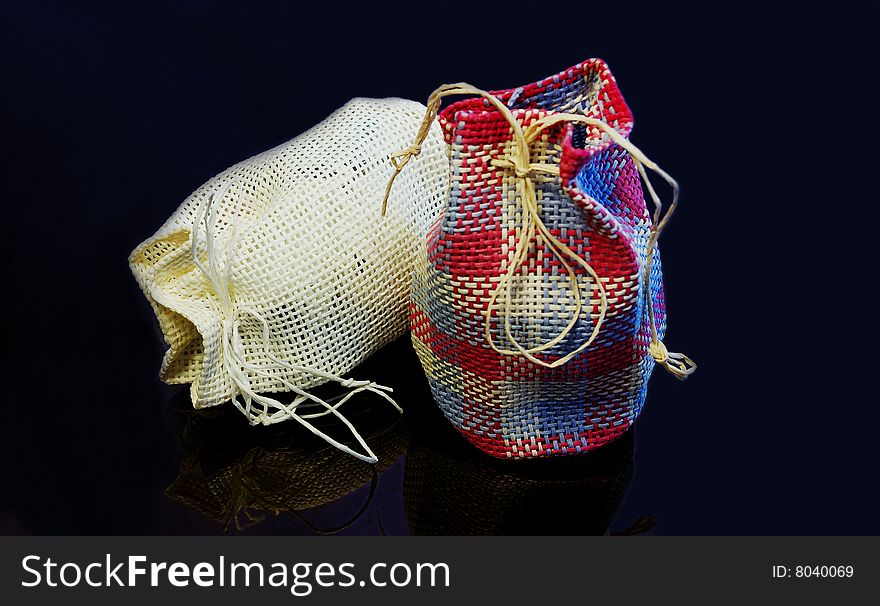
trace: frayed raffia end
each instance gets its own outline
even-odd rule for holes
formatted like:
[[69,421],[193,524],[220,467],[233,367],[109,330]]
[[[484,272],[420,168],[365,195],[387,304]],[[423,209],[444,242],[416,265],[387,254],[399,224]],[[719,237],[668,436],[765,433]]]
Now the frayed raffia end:
[[649,352],[656,362],[671,374],[681,381],[686,380],[697,368],[696,363],[685,354],[673,352],[669,352],[662,341],[652,341],[647,348]]
[[[228,184],[219,194],[210,196],[196,214],[192,231],[192,257],[195,264],[208,280],[220,302],[218,310],[223,324],[222,346],[224,367],[234,385],[232,402],[248,419],[252,425],[270,425],[292,419],[334,447],[372,465],[378,463],[378,458],[352,424],[338,409],[355,395],[362,392],[371,392],[387,400],[399,413],[403,411],[389,395],[393,389],[372,382],[344,378],[310,367],[299,365],[280,359],[271,352],[269,322],[254,309],[242,308],[236,305],[230,289],[231,268],[233,264],[242,197],[240,192],[229,238],[225,245],[224,266],[221,272],[212,226],[216,225],[217,207],[212,208],[215,199],[223,199],[235,183]],[[288,380],[270,373],[270,369],[283,369],[307,373],[325,380],[335,382],[350,390],[343,396],[327,401],[299,387]],[[262,323],[262,347],[264,355],[272,362],[271,366],[257,366],[248,362],[239,332],[242,315],[249,315]],[[332,414],[342,422],[366,454],[358,452],[328,435],[316,427],[310,420]],[[257,393],[252,389],[248,373],[279,381],[296,396],[287,405],[275,398]],[[206,264],[198,258],[198,244],[199,228],[203,222],[205,227]],[[318,405],[323,411],[299,414],[298,407],[307,402]]]

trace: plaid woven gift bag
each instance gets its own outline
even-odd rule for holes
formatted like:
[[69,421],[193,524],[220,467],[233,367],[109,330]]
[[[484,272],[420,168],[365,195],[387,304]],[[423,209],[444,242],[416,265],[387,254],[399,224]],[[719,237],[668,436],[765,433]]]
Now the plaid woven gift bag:
[[[354,99],[316,126],[287,143],[230,167],[191,194],[155,234],[136,248],[129,258],[131,269],[156,314],[168,347],[159,376],[169,384],[191,383],[191,399],[197,409],[231,401],[254,424],[271,424],[291,418],[338,448],[373,463],[376,456],[339,409],[355,394],[369,390],[391,401],[388,387],[343,376],[381,347],[406,332],[412,269],[431,223],[441,209],[448,186],[445,147],[438,126],[426,131],[421,150],[424,159],[395,194],[395,211],[384,222],[374,210],[390,176],[389,154],[405,144],[425,113],[424,105],[400,99]],[[328,414],[336,417],[350,430],[364,452],[358,452],[323,432],[313,421]],[[327,382],[341,384],[345,395],[333,400],[317,396],[312,389]],[[290,398],[268,395],[291,391]]]
[[[448,147],[451,180],[445,210],[430,231],[414,277],[411,306],[412,339],[435,398],[448,419],[478,448],[496,457],[522,458],[577,453],[597,448],[624,433],[642,410],[650,374],[657,363],[683,380],[696,368],[685,355],[668,352],[663,344],[666,316],[657,239],[677,203],[678,185],[628,140],[634,120],[606,63],[594,58],[537,83],[489,93],[467,84],[442,85],[429,97],[427,113],[414,145],[392,156],[396,177],[419,152],[419,144],[438,120]],[[659,173],[673,187],[673,201],[665,214],[644,169]],[[441,110],[441,99],[453,95],[472,95]],[[653,220],[645,203],[640,176],[655,205]]]

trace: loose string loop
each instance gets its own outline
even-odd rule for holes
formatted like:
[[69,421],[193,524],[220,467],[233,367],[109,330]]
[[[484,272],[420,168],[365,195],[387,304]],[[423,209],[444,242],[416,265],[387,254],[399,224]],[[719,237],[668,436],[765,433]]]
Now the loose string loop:
[[[485,336],[492,350],[504,355],[521,355],[535,364],[549,368],[558,368],[583,351],[595,341],[606,318],[608,306],[608,296],[603,280],[589,263],[552,234],[541,219],[532,173],[539,172],[559,176],[559,166],[530,162],[532,145],[544,130],[560,123],[579,123],[601,129],[617,144],[630,154],[655,206],[654,219],[648,242],[644,278],[646,302],[651,333],[649,352],[655,361],[679,379],[686,379],[696,368],[696,364],[684,354],[668,352],[658,337],[650,287],[653,252],[658,238],[678,204],[678,183],[607,122],[578,114],[562,113],[545,115],[535,120],[524,129],[507,106],[492,94],[465,83],[443,85],[430,94],[424,119],[412,145],[392,155],[391,160],[395,170],[388,183],[382,205],[382,213],[384,217],[393,181],[413,157],[417,156],[438,113],[443,97],[469,94],[481,96],[497,109],[509,124],[512,132],[512,145],[507,157],[492,159],[491,164],[495,167],[513,171],[516,178],[517,195],[523,215],[523,223],[514,252],[487,303],[485,314]],[[557,336],[541,344],[526,349],[513,335],[511,327],[512,283],[519,269],[528,259],[530,243],[538,234],[566,271],[574,298],[574,311],[568,323]],[[598,313],[590,336],[574,350],[550,363],[537,357],[535,353],[544,352],[562,342],[574,330],[584,308],[576,273],[569,260],[583,268],[591,277],[599,296]],[[503,294],[504,304],[504,334],[515,349],[502,349],[497,346],[492,335],[491,318]],[[658,174],[673,188],[672,201],[665,214],[661,215],[663,206],[646,173],[645,166]]]
[[[372,465],[379,460],[352,424],[337,410],[359,392],[373,392],[386,400],[399,412],[403,411],[389,395],[392,389],[369,381],[348,379],[314,368],[293,363],[280,359],[271,350],[269,321],[253,308],[235,305],[230,277],[234,259],[242,197],[241,189],[230,230],[230,235],[225,245],[224,266],[221,272],[216,246],[217,209],[214,198],[223,200],[233,184],[229,183],[217,196],[212,194],[197,210],[192,232],[192,257],[195,264],[207,279],[220,302],[218,311],[223,324],[222,343],[223,366],[233,382],[232,402],[249,420],[252,425],[261,424],[268,425],[292,419],[334,447]],[[268,371],[279,369],[305,373],[336,383],[350,390],[346,394],[325,400],[299,387],[281,375],[275,375]],[[244,314],[255,319],[262,325],[262,353],[272,364],[259,366],[248,361],[240,333],[241,320]],[[331,414],[339,419],[367,454],[360,453],[331,437],[313,425],[310,420]],[[278,381],[296,396],[288,405],[272,397],[256,393],[252,387],[248,373]],[[198,256],[199,228],[202,222],[205,226],[206,264]],[[323,411],[301,414],[297,409],[308,401],[321,407]]]

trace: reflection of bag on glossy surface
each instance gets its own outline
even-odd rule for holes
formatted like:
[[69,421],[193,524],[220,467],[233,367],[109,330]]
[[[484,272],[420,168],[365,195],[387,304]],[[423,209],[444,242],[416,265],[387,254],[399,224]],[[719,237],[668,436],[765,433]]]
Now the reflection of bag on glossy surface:
[[[399,99],[354,99],[313,128],[285,144],[237,164],[212,179],[187,198],[160,230],[136,249],[130,257],[131,269],[154,309],[168,346],[160,374],[167,383],[191,383],[191,400],[197,409],[231,400],[254,423],[270,424],[291,418],[309,427],[316,413],[302,414],[300,404],[318,404],[325,415],[341,415],[313,393],[310,389],[329,381],[340,383],[352,393],[369,390],[383,395],[388,389],[369,381],[356,381],[342,377],[379,348],[407,331],[412,264],[447,191],[447,164],[439,128],[432,129],[422,147],[423,162],[405,176],[390,215],[383,220],[377,211],[390,173],[388,154],[406,144],[425,109],[421,104]],[[281,401],[265,394],[292,391],[294,396]]]
[[413,534],[428,535],[600,535],[605,533],[625,495],[632,477],[633,431],[585,457],[567,457],[554,460],[508,461],[494,459],[475,450],[437,415],[427,415],[415,426],[406,459],[404,486],[404,502],[408,524]]
[[[199,411],[185,411],[182,430],[183,452],[177,477],[166,491],[169,497],[226,525],[245,526],[259,522],[267,512],[276,516],[283,513],[298,515],[300,511],[331,503],[370,483],[370,495],[358,515],[368,507],[378,474],[405,453],[409,432],[404,419],[394,411],[373,403],[352,414],[352,421],[356,423],[375,451],[379,463],[373,465],[357,460],[296,425],[288,425],[250,430],[241,426],[237,415],[226,409]],[[322,426],[330,435],[334,435],[334,427]]]
[[[590,60],[535,84],[490,93],[465,84],[440,86],[428,100],[428,113],[414,145],[392,156],[397,174],[417,163],[418,145],[436,116],[444,133],[451,164],[450,191],[445,212],[429,233],[426,249],[416,265],[411,306],[412,339],[440,407],[453,425],[480,449],[496,457],[534,457],[581,452],[597,448],[626,432],[642,409],[650,375],[656,362],[681,379],[687,377],[696,367],[686,356],[668,352],[663,344],[666,316],[660,263],[655,242],[677,201],[677,184],[628,140],[634,120],[607,66],[601,60]],[[665,216],[644,169],[654,170],[673,186],[673,202]],[[645,203],[639,177],[644,178],[655,205],[653,222]],[[439,111],[442,98],[454,95],[476,95]]]

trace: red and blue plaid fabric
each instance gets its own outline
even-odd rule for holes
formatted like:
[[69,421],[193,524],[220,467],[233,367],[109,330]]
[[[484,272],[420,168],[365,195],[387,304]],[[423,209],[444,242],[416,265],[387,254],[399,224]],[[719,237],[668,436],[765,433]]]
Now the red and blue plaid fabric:
[[[524,233],[523,211],[515,172],[497,161],[510,155],[514,132],[502,113],[484,98],[469,98],[448,106],[438,114],[450,157],[450,188],[447,207],[428,235],[426,253],[415,271],[411,307],[412,340],[439,406],[457,429],[482,451],[506,459],[578,453],[595,449],[623,434],[640,414],[655,361],[648,349],[652,340],[647,305],[652,304],[658,340],[664,336],[666,315],[659,257],[655,248],[649,281],[644,272],[652,221],[645,202],[636,161],[602,129],[566,121],[546,128],[530,145],[530,163],[559,168],[531,173],[541,220],[552,235],[592,266],[604,286],[608,306],[592,344],[564,364],[553,369],[510,353],[514,342],[540,345],[563,333],[576,309],[568,271],[538,232],[529,243],[528,254],[512,278],[510,296],[490,307],[491,295],[512,262],[517,239]],[[553,113],[579,114],[602,121],[627,138],[633,126],[633,117],[604,61],[592,59],[534,84],[490,93],[505,105],[523,128]],[[548,362],[560,359],[590,338],[600,315],[600,294],[594,279],[583,267],[572,264],[584,304],[576,323],[560,342],[540,354]],[[490,333],[496,349],[487,340],[487,307]],[[503,313],[511,319],[506,330]]]

